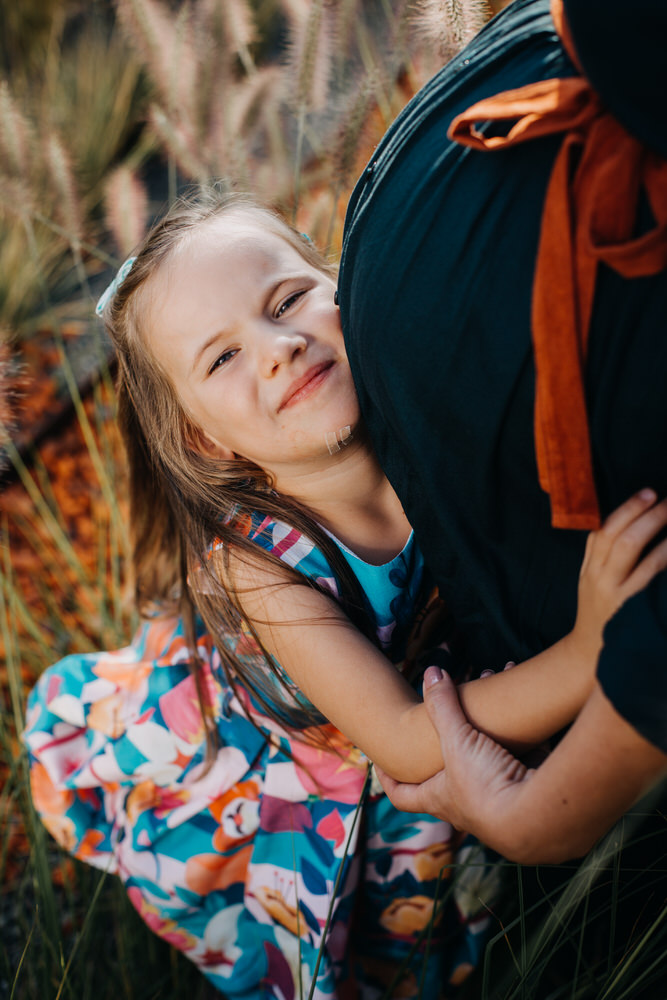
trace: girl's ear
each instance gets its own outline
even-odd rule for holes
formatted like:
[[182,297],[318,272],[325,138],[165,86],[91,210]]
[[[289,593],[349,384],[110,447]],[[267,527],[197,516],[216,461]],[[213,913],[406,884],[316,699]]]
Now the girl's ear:
[[207,433],[199,428],[193,427],[188,430],[187,441],[188,445],[192,450],[208,457],[229,461],[234,460],[236,457],[232,450],[221,444]]

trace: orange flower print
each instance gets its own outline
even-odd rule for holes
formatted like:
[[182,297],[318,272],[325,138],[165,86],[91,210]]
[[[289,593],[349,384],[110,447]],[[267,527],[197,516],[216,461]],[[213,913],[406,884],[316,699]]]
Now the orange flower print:
[[448,870],[443,872],[443,878],[451,877],[454,858],[451,842],[434,844],[417,853],[414,857],[415,872],[420,881],[427,881],[437,878],[444,867],[449,866]]
[[[160,697],[159,704],[165,724],[175,735],[190,745],[199,746],[205,738],[205,730],[194,678],[189,676]],[[216,698],[216,688],[211,674],[208,670],[204,677],[204,696],[209,704],[214,705]]]
[[51,835],[63,848],[70,853],[74,851],[76,844],[76,829],[72,820],[68,816],[42,814],[41,819],[46,829]]
[[112,683],[118,688],[134,692],[140,691],[153,669],[152,663],[145,660],[137,660],[136,651],[130,648],[107,654],[99,658],[92,671],[95,675]]
[[224,795],[214,801],[209,807],[210,811],[220,824],[213,837],[213,846],[218,851],[223,852],[239,841],[254,834],[259,824],[259,787],[254,781],[239,782]]
[[260,886],[255,891],[255,897],[270,916],[293,934],[298,936],[307,937],[309,932],[307,921],[299,910],[287,902],[279,889],[266,886]]
[[216,854],[210,854],[194,856],[187,860],[185,871],[185,881],[188,888],[201,895],[205,895],[216,890],[224,890],[234,883],[244,883],[252,851],[252,845],[241,847],[235,854],[227,856]]
[[33,801],[37,811],[42,814],[51,815],[64,814],[74,802],[75,796],[73,791],[55,785],[44,765],[37,760],[32,766],[30,774],[30,784]]
[[[422,895],[417,895],[406,898],[396,898],[383,912],[380,918],[381,925],[394,934],[409,936],[424,929],[429,923],[433,916],[433,899]],[[437,914],[434,924],[439,922],[441,914]]]
[[88,724],[90,728],[106,735],[113,739],[119,738],[127,729],[123,717],[123,712],[125,705],[125,698],[120,692],[99,700],[92,705],[88,714]]
[[89,861],[100,853],[97,849],[99,845],[104,839],[104,835],[101,831],[93,829],[88,829],[79,843],[76,853],[80,859]]
[[190,793],[187,788],[174,788],[158,786],[149,779],[135,786],[128,796],[126,803],[126,812],[130,822],[134,823],[140,814],[148,810],[154,810],[157,817],[168,814],[189,801]]

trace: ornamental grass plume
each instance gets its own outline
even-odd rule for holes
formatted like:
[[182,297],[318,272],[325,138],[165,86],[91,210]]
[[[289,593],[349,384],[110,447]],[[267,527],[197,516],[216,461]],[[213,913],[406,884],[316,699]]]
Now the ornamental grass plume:
[[434,46],[437,55],[444,61],[450,58],[473,38],[483,26],[492,14],[492,10],[487,0],[418,0],[414,15],[414,22],[417,32],[426,42]]
[[330,90],[334,45],[334,23],[332,10],[321,0],[306,2],[302,0],[282,0],[282,7],[288,22],[289,29],[286,61],[286,78],[291,81],[290,102],[295,109],[321,110],[326,106]]
[[185,14],[175,18],[156,0],[117,0],[116,9],[118,20],[130,44],[148,73],[152,86],[162,103],[171,110],[188,106],[191,99],[195,74],[195,63],[192,47],[186,37],[189,21],[186,7]]
[[3,173],[21,178],[28,176],[30,171],[35,140],[34,129],[13,98],[7,80],[1,80],[0,85],[0,162]]
[[62,228],[70,245],[82,288],[87,288],[87,278],[81,252],[84,235],[84,214],[69,154],[62,141],[54,131],[45,137],[45,159],[56,197],[53,212],[54,221],[58,222]]
[[[140,59],[153,91],[148,117],[153,134],[183,177],[204,185],[212,179],[225,178],[231,183],[251,184],[250,151],[267,145],[256,136],[257,129],[265,129],[268,116],[267,108],[274,104],[280,88],[266,86],[270,78],[275,83],[275,73],[270,77],[258,73],[251,51],[257,35],[253,9],[245,0],[203,0],[184,6],[176,13],[157,0],[117,0],[118,15],[127,37]],[[259,99],[263,102],[262,114],[256,113]]]
[[122,256],[126,257],[141,240],[147,228],[148,216],[148,196],[145,185],[138,178],[135,171],[125,164],[121,164],[110,175],[105,186],[105,205],[106,223]]

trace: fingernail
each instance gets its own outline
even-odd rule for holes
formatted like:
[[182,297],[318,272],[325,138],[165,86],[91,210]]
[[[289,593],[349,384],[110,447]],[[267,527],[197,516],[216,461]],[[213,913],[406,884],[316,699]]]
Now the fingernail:
[[508,670],[516,666],[516,661],[508,661],[505,665],[503,669],[504,670]]
[[647,501],[653,501],[657,499],[657,495],[654,490],[649,488],[645,488],[640,491],[639,495],[642,500]]
[[436,666],[431,666],[425,671],[423,685],[424,689],[428,688],[442,680],[443,672],[441,668]]
[[487,678],[491,676],[494,676],[494,671],[490,669],[486,669],[481,672],[480,677],[481,678]]

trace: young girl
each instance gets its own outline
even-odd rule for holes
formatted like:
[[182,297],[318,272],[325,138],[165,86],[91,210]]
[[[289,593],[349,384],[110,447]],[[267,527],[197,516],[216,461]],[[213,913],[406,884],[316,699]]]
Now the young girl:
[[[476,961],[494,874],[477,847],[439,820],[396,812],[384,796],[366,791],[369,758],[399,781],[419,781],[443,767],[439,744],[419,697],[393,665],[405,661],[411,624],[425,603],[426,575],[403,512],[366,439],[342,341],[332,272],[308,241],[266,210],[239,199],[179,206],[155,227],[109,291],[102,313],[118,351],[120,418],[130,460],[137,591],[142,611],[159,607],[127,651],[69,657],[44,674],[31,698],[26,740],[32,756],[33,795],[48,829],[75,855],[123,877],[132,901],[148,925],[194,960],[226,996],[255,998],[417,996],[437,999],[443,984],[460,982]],[[665,507],[640,494],[621,507],[607,529],[592,538],[581,578],[578,618],[573,631],[550,650],[513,670],[460,686],[464,707],[474,725],[517,748],[539,742],[571,721],[591,688],[602,626],[619,604],[667,560],[663,545],[638,564],[644,546],[667,518]],[[454,855],[462,868],[450,884]],[[192,615],[192,597],[207,628]]]

